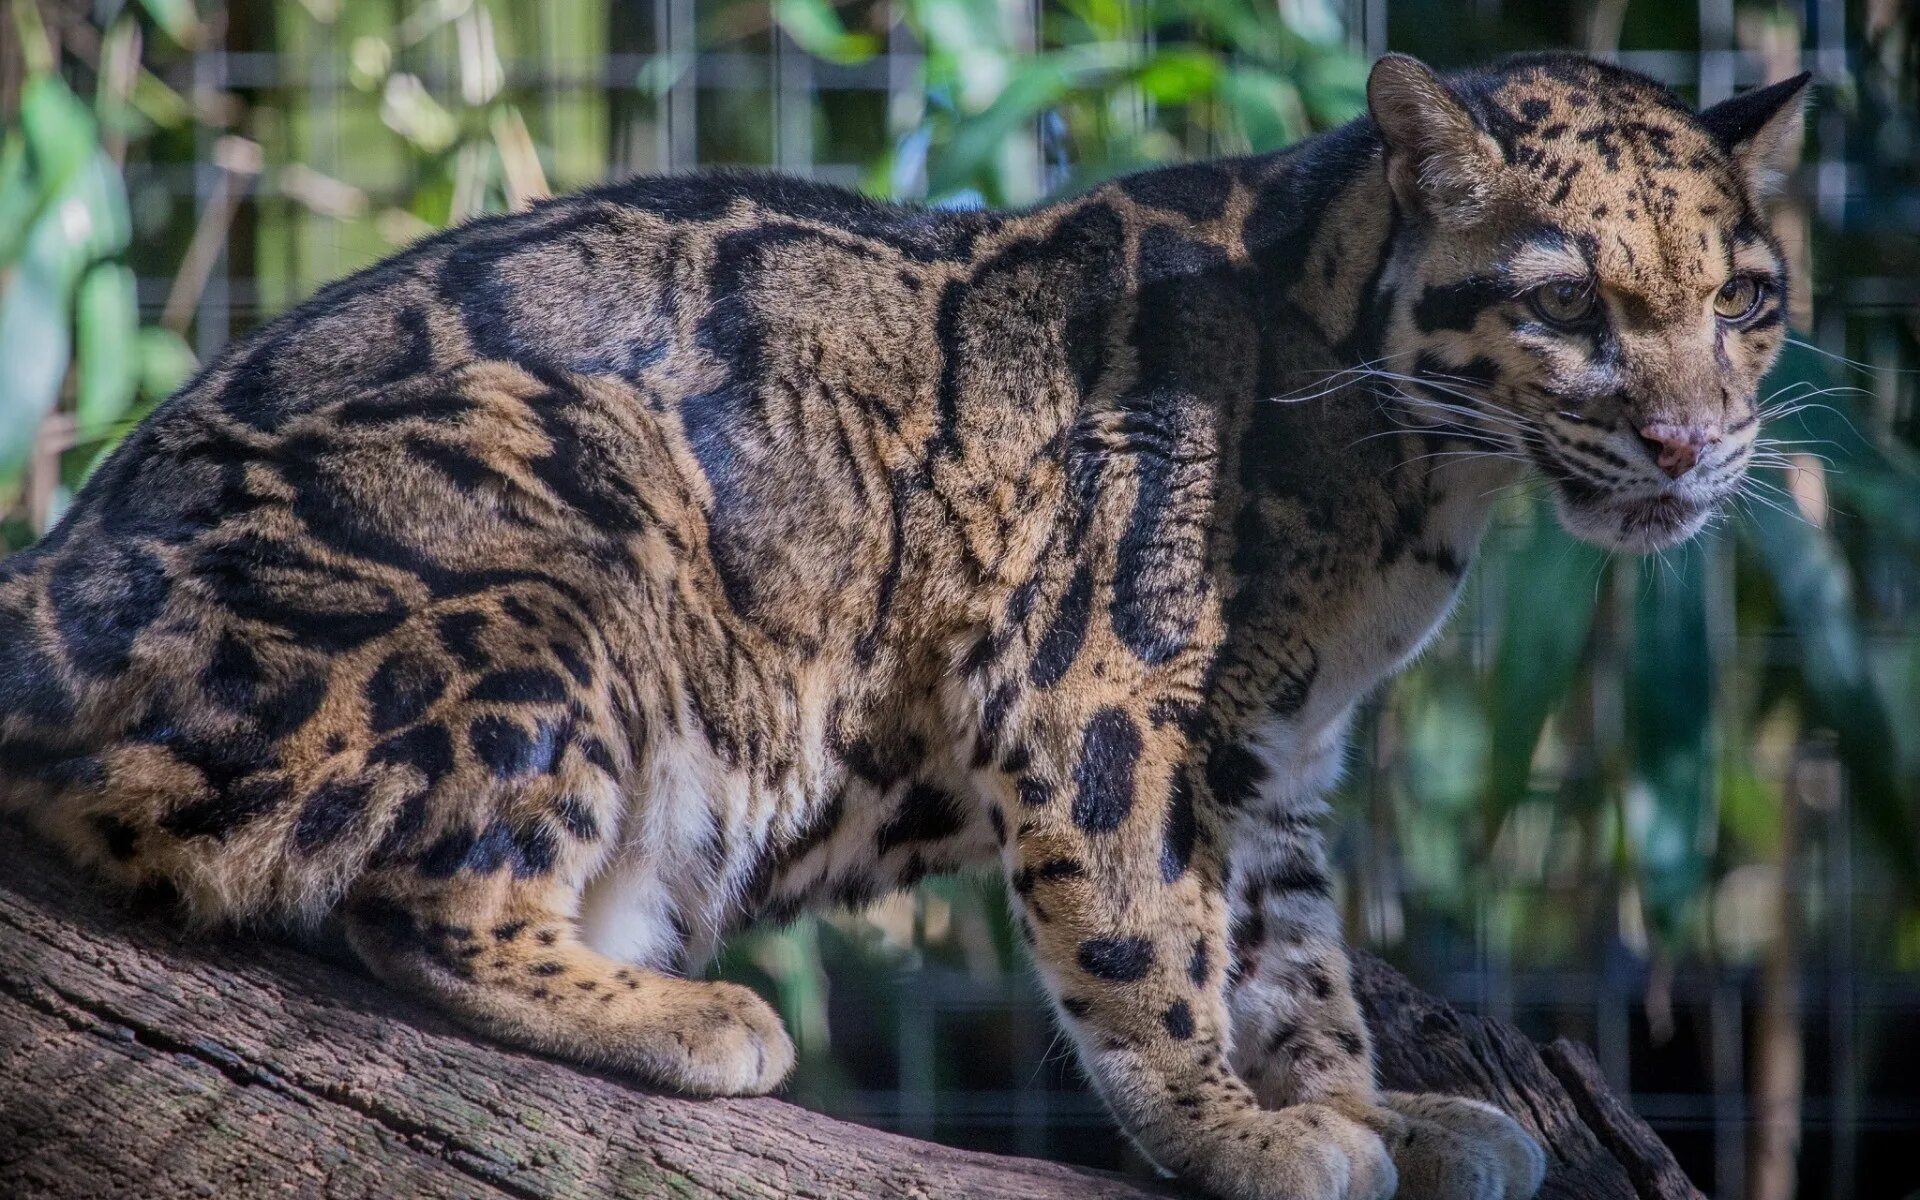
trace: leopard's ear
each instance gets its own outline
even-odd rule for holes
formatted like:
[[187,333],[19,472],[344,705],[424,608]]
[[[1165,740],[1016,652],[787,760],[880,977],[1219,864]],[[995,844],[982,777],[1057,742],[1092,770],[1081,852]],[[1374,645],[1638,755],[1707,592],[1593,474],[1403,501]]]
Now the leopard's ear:
[[1774,193],[1799,151],[1806,91],[1812,73],[1804,72],[1795,77],[1733,97],[1699,113],[1700,122],[1728,152],[1742,172],[1751,192],[1761,199]]
[[1397,201],[1410,212],[1429,212],[1479,203],[1502,160],[1497,145],[1475,122],[1471,114],[1429,67],[1412,57],[1390,53],[1373,64],[1367,87],[1369,112],[1384,139],[1388,180]]

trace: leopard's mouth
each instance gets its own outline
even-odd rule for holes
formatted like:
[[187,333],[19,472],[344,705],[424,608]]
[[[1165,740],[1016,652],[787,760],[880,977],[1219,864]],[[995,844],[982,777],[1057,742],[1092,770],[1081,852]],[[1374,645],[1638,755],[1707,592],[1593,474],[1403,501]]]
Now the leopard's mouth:
[[1635,553],[1655,552],[1679,544],[1700,531],[1714,507],[1671,492],[1649,496],[1619,496],[1603,494],[1576,494],[1583,489],[1558,488],[1558,511],[1563,525],[1576,537],[1607,549]]
[[1632,477],[1602,481],[1589,477],[1585,471],[1552,453],[1536,450],[1533,459],[1552,484],[1561,525],[1579,539],[1609,550],[1632,553],[1656,552],[1686,541],[1700,531],[1743,470],[1738,464],[1728,464],[1716,472],[1705,472],[1676,481]]

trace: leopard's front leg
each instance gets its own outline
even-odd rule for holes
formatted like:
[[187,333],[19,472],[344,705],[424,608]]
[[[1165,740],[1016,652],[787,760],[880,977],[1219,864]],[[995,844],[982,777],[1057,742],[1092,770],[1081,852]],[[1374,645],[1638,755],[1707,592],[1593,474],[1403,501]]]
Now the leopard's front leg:
[[1333,901],[1322,827],[1328,808],[1323,796],[1338,768],[1339,729],[1321,743],[1275,764],[1271,752],[1231,743],[1216,748],[1209,757],[1209,786],[1237,812],[1230,871],[1232,974],[1227,990],[1234,1031],[1232,1062],[1265,1107],[1279,1109],[1309,1103],[1326,1104],[1375,1129],[1384,1139],[1398,1168],[1403,1194],[1423,1200],[1523,1200],[1538,1191],[1546,1162],[1539,1144],[1509,1116],[1479,1101],[1441,1095],[1380,1092],[1375,1083],[1371,1042],[1352,985],[1350,963]]
[[[1232,1200],[1386,1200],[1396,1189],[1395,1170],[1376,1131],[1339,1109],[1314,1103],[1267,1111],[1228,1063],[1227,910],[1217,820],[1200,809],[1183,714],[1196,711],[1204,664],[1192,661],[1148,667],[1092,651],[1057,685],[1043,646],[1040,669],[997,667],[986,672],[981,768],[998,782],[1004,807],[1005,867],[1042,978],[1095,1086],[1133,1140],[1156,1162]],[[1071,621],[1083,602],[1069,591],[1065,599]]]

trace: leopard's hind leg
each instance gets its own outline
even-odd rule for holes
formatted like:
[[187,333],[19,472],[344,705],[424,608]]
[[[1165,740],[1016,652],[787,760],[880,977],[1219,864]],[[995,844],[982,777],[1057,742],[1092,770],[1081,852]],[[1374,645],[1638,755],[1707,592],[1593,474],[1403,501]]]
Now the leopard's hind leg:
[[578,893],[551,876],[526,873],[518,862],[486,871],[497,859],[514,857],[509,844],[490,851],[476,839],[480,849],[466,848],[468,864],[441,878],[414,865],[377,870],[358,881],[344,908],[348,941],[376,975],[396,986],[422,995],[476,1031],[510,1044],[620,1071],[655,1085],[694,1095],[764,1094],[781,1084],[794,1063],[794,1049],[777,1014],[751,990],[728,983],[684,980],[608,958],[582,944],[575,926]]

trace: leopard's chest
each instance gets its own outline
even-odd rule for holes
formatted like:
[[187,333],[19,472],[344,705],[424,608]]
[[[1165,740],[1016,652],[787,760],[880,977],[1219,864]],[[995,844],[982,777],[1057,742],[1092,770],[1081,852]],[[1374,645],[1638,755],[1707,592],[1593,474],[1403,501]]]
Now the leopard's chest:
[[1267,765],[1270,788],[1286,793],[1317,794],[1330,787],[1339,774],[1347,726],[1355,706],[1408,666],[1446,625],[1487,522],[1489,485],[1480,475],[1461,471],[1434,494],[1417,519],[1383,538],[1373,530],[1322,530],[1323,542],[1348,558],[1334,575],[1339,582],[1319,589],[1314,601],[1275,625],[1281,632],[1270,642],[1285,665],[1268,685],[1267,703],[1247,729],[1247,743]]

